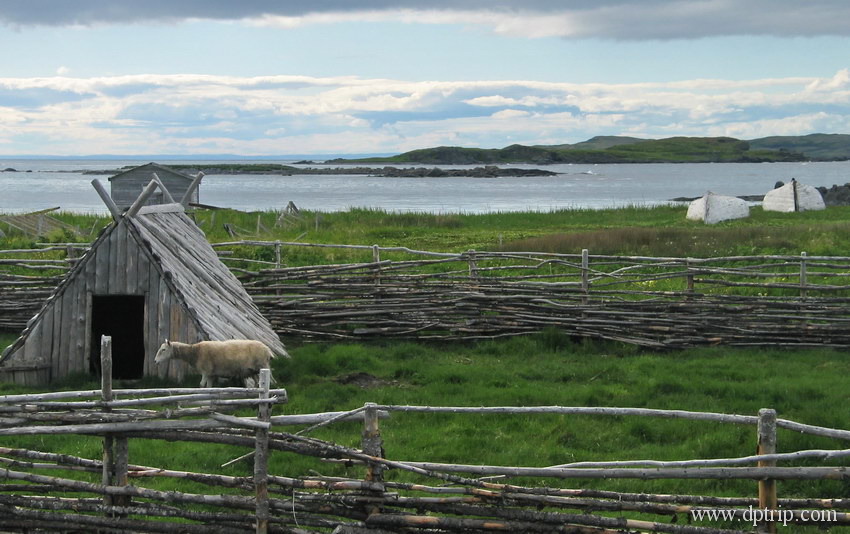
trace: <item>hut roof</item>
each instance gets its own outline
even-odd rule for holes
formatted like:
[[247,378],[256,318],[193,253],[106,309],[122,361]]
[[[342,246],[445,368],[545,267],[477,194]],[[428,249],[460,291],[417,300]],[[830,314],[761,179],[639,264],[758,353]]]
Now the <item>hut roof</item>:
[[166,280],[170,281],[176,294],[185,301],[186,308],[197,322],[200,330],[211,340],[244,339],[254,339],[264,342],[277,354],[285,355],[286,351],[267,320],[260,312],[237,278],[220,260],[203,233],[185,214],[180,204],[143,207],[137,216],[130,218],[132,229],[138,233],[139,239],[151,253],[161,267]]

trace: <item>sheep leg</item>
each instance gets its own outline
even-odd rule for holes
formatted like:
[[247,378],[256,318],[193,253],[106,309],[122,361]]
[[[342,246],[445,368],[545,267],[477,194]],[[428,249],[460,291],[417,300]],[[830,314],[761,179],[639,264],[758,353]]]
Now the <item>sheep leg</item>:
[[200,383],[200,387],[213,387],[212,382],[212,377],[208,375],[204,374],[202,374],[201,382]]

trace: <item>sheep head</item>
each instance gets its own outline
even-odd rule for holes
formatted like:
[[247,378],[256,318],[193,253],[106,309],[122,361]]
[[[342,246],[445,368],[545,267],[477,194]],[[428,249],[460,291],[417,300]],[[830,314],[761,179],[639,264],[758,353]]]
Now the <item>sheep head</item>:
[[173,353],[173,347],[171,343],[166,339],[164,343],[160,347],[157,352],[155,356],[154,362],[158,364],[168,361],[172,357]]

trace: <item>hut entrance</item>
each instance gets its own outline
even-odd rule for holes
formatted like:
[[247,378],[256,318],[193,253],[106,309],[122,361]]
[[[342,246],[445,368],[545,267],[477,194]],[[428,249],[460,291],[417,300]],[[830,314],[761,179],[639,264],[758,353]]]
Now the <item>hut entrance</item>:
[[145,297],[132,295],[110,295],[108,296],[92,296],[90,368],[93,374],[100,376],[100,348],[102,335],[112,336],[113,378],[122,379],[137,379],[143,376],[145,352],[144,337]]

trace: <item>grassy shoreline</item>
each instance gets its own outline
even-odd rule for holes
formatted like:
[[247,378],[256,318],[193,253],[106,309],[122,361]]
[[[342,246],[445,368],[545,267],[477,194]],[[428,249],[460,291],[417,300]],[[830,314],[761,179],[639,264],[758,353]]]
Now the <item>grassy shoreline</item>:
[[[414,249],[453,252],[469,250],[523,250],[545,252],[577,253],[584,247],[596,254],[679,256],[701,257],[742,254],[799,254],[844,256],[850,248],[850,207],[831,207],[822,211],[795,213],[766,212],[759,207],[752,208],[750,218],[710,225],[685,220],[686,205],[605,209],[567,209],[548,212],[501,212],[481,214],[436,214],[420,212],[397,213],[371,209],[353,209],[341,212],[302,211],[298,217],[282,217],[278,211],[244,212],[232,210],[196,210],[193,216],[212,243],[242,239],[294,241],[310,243],[404,246]],[[0,249],[35,248],[35,242],[90,241],[109,221],[108,217],[64,212],[56,217],[80,229],[81,235],[59,231],[36,240],[2,228],[8,235],[0,240]],[[349,261],[350,255],[339,251],[312,252],[305,258],[303,252],[289,251],[291,255],[283,261],[297,265],[309,260],[321,263]],[[236,238],[228,232],[225,225],[236,232]]]

